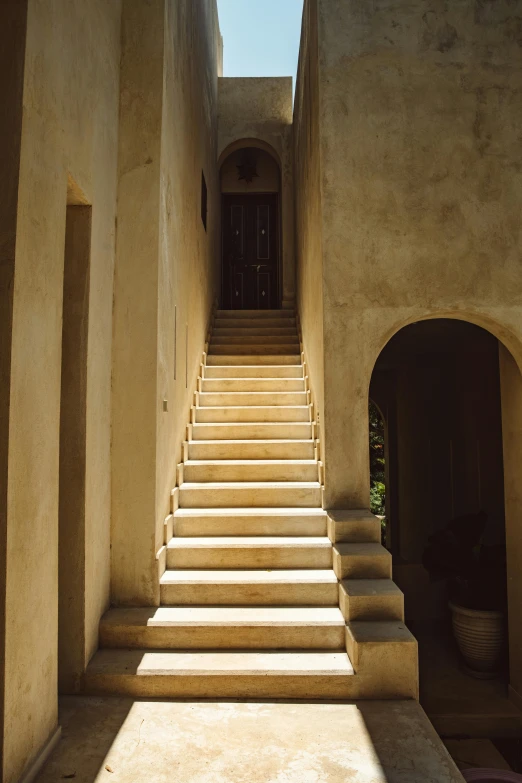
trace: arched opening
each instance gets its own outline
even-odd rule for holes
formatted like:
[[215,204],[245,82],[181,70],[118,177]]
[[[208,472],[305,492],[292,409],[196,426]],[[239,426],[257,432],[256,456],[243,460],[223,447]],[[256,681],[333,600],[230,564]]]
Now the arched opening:
[[[470,732],[480,715],[493,712],[518,722],[521,718],[508,699],[508,686],[519,674],[522,652],[513,655],[514,642],[507,648],[508,613],[512,619],[515,606],[508,607],[508,574],[512,590],[515,574],[506,555],[506,543],[513,541],[517,502],[505,489],[504,467],[507,458],[509,472],[520,445],[514,446],[513,431],[518,431],[522,383],[514,358],[494,335],[479,326],[460,320],[441,318],[406,325],[391,338],[376,361],[370,384],[370,399],[378,405],[385,422],[385,450],[386,544],[392,553],[394,580],[405,593],[406,622],[419,641],[421,702],[441,733]],[[479,679],[480,663],[475,666],[475,677],[470,676],[469,658],[464,658],[457,644],[455,627],[448,601],[473,609],[503,612],[505,642],[490,678]],[[511,421],[512,431],[507,439],[502,435]]]
[[281,268],[280,207],[281,173],[276,156],[270,152],[267,145],[261,145],[251,140],[245,140],[243,147],[236,144],[222,156],[220,163],[220,181],[222,204],[221,305],[223,309],[278,309],[281,305]]

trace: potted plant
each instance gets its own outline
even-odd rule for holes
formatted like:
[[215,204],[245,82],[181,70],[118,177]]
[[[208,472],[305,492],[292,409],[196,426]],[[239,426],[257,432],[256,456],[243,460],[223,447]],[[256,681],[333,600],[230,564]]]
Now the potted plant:
[[498,675],[505,649],[506,635],[506,575],[505,552],[503,547],[484,545],[483,537],[488,517],[485,511],[474,514],[469,514],[451,520],[446,526],[431,537],[423,555],[423,563],[432,580],[447,579],[453,631],[457,644],[465,662],[465,670],[474,677],[487,679]]

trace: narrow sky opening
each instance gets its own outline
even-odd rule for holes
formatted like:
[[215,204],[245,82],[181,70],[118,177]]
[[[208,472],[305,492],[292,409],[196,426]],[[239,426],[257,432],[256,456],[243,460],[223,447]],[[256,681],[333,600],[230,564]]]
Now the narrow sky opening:
[[253,0],[218,0],[219,21],[224,43],[224,77],[291,76],[295,79],[297,69],[303,5],[303,0],[264,0],[260,2]]

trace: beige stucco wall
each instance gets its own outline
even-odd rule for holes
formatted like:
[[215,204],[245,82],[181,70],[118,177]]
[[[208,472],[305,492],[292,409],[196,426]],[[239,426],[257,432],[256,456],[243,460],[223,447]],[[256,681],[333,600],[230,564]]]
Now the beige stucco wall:
[[267,145],[275,154],[281,169],[282,281],[282,305],[293,306],[295,298],[294,217],[293,186],[292,111],[292,77],[268,78],[239,78],[221,77],[218,81],[218,154],[220,164],[229,152],[241,146]]
[[319,0],[320,119],[322,181],[325,377],[325,421],[326,505],[339,507],[368,505],[367,408],[368,385],[373,365],[383,345],[400,326],[421,318],[437,316],[459,317],[478,323],[496,334],[522,363],[522,341],[519,204],[522,196],[521,151],[518,132],[522,122],[522,77],[519,34],[522,16],[522,2],[476,2],[467,0],[442,6],[434,0],[418,0],[399,6],[391,1],[363,5],[353,0]]
[[321,167],[319,137],[318,51],[317,30],[317,0],[307,0],[304,6],[293,121],[294,125],[295,217],[295,243],[297,278],[297,304],[301,325],[303,347],[307,364],[309,383],[315,408],[315,419],[318,426],[317,433],[320,439],[324,412],[323,294]]
[[[218,212],[217,155],[217,76],[219,32],[215,0],[154,0],[146,5],[124,0],[123,8],[122,91],[121,95],[117,254],[115,289],[113,373],[113,409],[112,598],[115,603],[152,605],[160,602],[156,553],[163,543],[163,522],[169,511],[170,492],[175,483],[175,466],[179,460],[216,289],[217,267],[215,263]],[[206,232],[200,214],[201,177],[203,171],[207,182],[209,211]]]
[[98,619],[109,600],[110,430],[110,403],[112,288],[114,249],[120,36],[120,2],[99,0],[29,0],[28,10],[14,280],[9,433],[9,469],[7,504],[5,624],[6,628],[3,757],[3,781],[16,781],[54,731],[57,721],[58,500],[58,489],[63,276],[68,172],[93,206],[89,292],[88,356],[84,379],[86,392],[85,575],[85,661],[90,657],[97,643]]
[[280,189],[280,173],[278,163],[266,150],[247,148],[251,150],[250,155],[255,155],[256,170],[257,176],[250,182],[238,179],[238,167],[243,162],[244,153],[242,149],[238,149],[225,158],[220,168],[220,193],[238,194],[259,193],[278,193]]

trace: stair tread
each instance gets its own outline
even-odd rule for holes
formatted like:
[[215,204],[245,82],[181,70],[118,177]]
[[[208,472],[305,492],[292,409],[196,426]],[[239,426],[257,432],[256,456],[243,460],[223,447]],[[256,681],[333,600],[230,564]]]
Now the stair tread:
[[265,676],[272,673],[310,675],[326,674],[353,675],[353,669],[347,654],[343,652],[296,650],[290,652],[272,651],[187,651],[102,649],[97,652],[88,667],[88,674],[118,674],[128,676],[134,674],[144,675],[148,673],[160,676],[174,673],[178,675],[190,674],[196,671],[200,675],[206,674],[216,676],[222,673],[228,675],[232,672],[235,676],[250,675]]
[[317,460],[311,459],[299,459],[290,458],[286,459],[225,459],[203,460],[196,460],[190,459],[182,463],[186,466],[220,466],[224,465],[228,466],[241,466],[245,465],[251,467],[258,465],[266,465],[275,466],[279,465],[283,467],[290,465],[301,465],[305,466],[314,465],[318,465]]
[[273,516],[291,516],[316,515],[324,518],[327,514],[324,509],[312,507],[313,508],[269,507],[250,507],[246,508],[236,507],[229,508],[223,507],[218,508],[207,508],[203,509],[185,508],[178,508],[174,514],[175,517],[212,516],[264,516],[268,517]]
[[348,595],[352,597],[381,596],[387,595],[394,596],[401,596],[402,592],[392,579],[383,578],[381,579],[348,579],[341,580],[341,585]]
[[180,487],[180,490],[187,489],[213,489],[215,490],[220,488],[229,490],[234,489],[259,489],[272,488],[276,489],[287,488],[291,489],[306,488],[314,489],[320,487],[319,482],[311,481],[306,482],[292,481],[264,481],[256,482],[248,481],[230,482],[223,481],[219,482],[183,482]]
[[395,620],[373,621],[365,620],[350,621],[347,625],[349,631],[355,642],[359,644],[372,643],[395,642],[417,644],[415,637],[411,633],[403,622]]
[[194,583],[211,584],[240,584],[245,583],[292,584],[297,582],[308,583],[337,583],[337,578],[332,569],[282,569],[268,570],[264,569],[208,570],[187,570],[178,569],[174,570],[166,570],[160,580],[162,584],[190,584]]
[[187,441],[189,445],[194,445],[198,446],[205,445],[213,445],[217,446],[224,445],[235,445],[254,444],[260,446],[266,445],[303,444],[309,444],[312,439],[293,439],[284,438],[280,439],[242,439],[232,440],[215,439],[205,440],[193,440]]
[[168,542],[167,546],[172,549],[195,548],[208,548],[212,549],[229,548],[251,548],[288,547],[292,548],[307,547],[332,547],[330,540],[327,536],[289,536],[281,537],[259,536],[246,536],[212,537],[193,537],[173,538]]
[[164,627],[181,625],[186,626],[235,626],[239,625],[258,626],[299,626],[306,625],[344,626],[345,622],[341,611],[336,607],[253,606],[241,607],[219,606],[193,606],[171,607],[159,607],[119,608],[109,610],[102,619],[102,625],[107,626]]
[[336,543],[332,546],[338,551],[340,555],[363,556],[385,556],[391,558],[391,554],[385,547],[378,543]]

